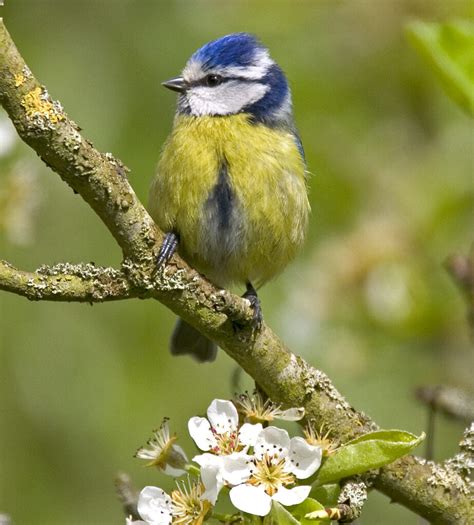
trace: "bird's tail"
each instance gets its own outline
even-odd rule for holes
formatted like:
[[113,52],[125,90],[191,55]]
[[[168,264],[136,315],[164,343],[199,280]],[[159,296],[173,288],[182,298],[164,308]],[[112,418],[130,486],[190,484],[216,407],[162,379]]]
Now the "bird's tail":
[[170,348],[171,354],[176,355],[181,355],[188,354],[190,355],[199,362],[214,361],[216,357],[217,349],[217,345],[204,336],[190,325],[180,318],[179,317],[171,337]]

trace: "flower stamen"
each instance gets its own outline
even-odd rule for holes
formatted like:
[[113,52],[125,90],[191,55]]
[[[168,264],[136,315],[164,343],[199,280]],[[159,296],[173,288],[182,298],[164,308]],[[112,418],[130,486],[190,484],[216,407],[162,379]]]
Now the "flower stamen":
[[168,418],[164,418],[159,428],[153,431],[153,437],[147,441],[148,448],[143,446],[137,450],[135,457],[142,459],[148,460],[147,466],[154,466],[172,475],[181,475],[184,471],[185,466],[187,462],[187,458],[183,450],[174,443],[177,441],[176,435],[170,435],[168,422]]
[[331,429],[328,429],[325,433],[324,425],[323,423],[317,431],[312,424],[313,423],[309,423],[303,430],[303,432],[306,442],[311,445],[320,447],[322,450],[323,456],[328,456],[332,455],[336,451],[338,447],[338,443],[331,439]]
[[304,408],[295,408],[283,410],[280,405],[275,403],[268,398],[264,399],[262,394],[256,389],[251,395],[247,392],[236,397],[234,402],[238,411],[243,417],[246,422],[253,423],[268,423],[276,419],[280,419],[294,421],[301,420],[304,416]]
[[294,484],[296,479],[294,475],[285,470],[286,464],[285,458],[279,458],[277,455],[273,456],[266,454],[259,460],[254,460],[255,469],[252,469],[252,474],[247,483],[256,486],[263,485],[266,493],[270,496],[273,496],[281,486],[285,486]]
[[242,443],[240,443],[238,433],[235,431],[225,432],[221,434],[217,433],[217,431],[211,427],[211,431],[213,432],[215,439],[217,443],[210,451],[218,455],[228,455],[232,453],[241,451],[244,447]]
[[177,485],[177,489],[171,492],[173,524],[180,525],[201,525],[205,518],[211,507],[210,503],[206,500],[201,500],[203,488],[201,484],[191,484],[188,479],[187,483],[183,481]]

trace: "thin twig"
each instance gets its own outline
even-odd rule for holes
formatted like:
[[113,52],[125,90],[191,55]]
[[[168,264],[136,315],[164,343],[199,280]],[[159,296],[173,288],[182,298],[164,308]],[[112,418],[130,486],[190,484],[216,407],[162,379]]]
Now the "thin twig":
[[459,420],[468,422],[474,420],[474,397],[470,395],[466,392],[458,388],[447,385],[435,385],[433,386],[421,386],[416,389],[415,394],[418,400],[440,412],[448,416]]

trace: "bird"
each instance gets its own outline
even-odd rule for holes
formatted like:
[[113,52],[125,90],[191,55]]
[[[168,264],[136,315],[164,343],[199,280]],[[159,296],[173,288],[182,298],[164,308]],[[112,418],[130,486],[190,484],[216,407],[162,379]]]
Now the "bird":
[[[261,329],[263,316],[257,289],[280,273],[293,260],[303,243],[309,219],[308,176],[303,146],[294,121],[290,88],[283,70],[270,56],[269,51],[255,35],[241,32],[227,35],[207,43],[192,54],[179,76],[163,82],[163,86],[178,93],[177,104],[172,130],[165,142],[150,189],[148,211],[165,235],[157,256],[157,268],[163,267],[176,251],[192,266],[219,288],[246,285],[245,297],[253,309],[252,329]],[[178,320],[169,344],[173,355],[189,354],[200,362],[215,360],[217,346],[183,319]]]

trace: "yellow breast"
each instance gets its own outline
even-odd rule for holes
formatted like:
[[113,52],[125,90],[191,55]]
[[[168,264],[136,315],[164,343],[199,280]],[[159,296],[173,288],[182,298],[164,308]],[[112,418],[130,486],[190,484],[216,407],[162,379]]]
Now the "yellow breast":
[[173,130],[165,145],[150,192],[149,210],[156,223],[165,231],[176,231],[180,237],[180,251],[187,261],[217,284],[222,286],[231,282],[252,282],[257,285],[267,281],[282,270],[295,255],[303,241],[309,213],[309,207],[305,182],[305,165],[291,132],[249,122],[247,114],[219,117],[176,116]]

